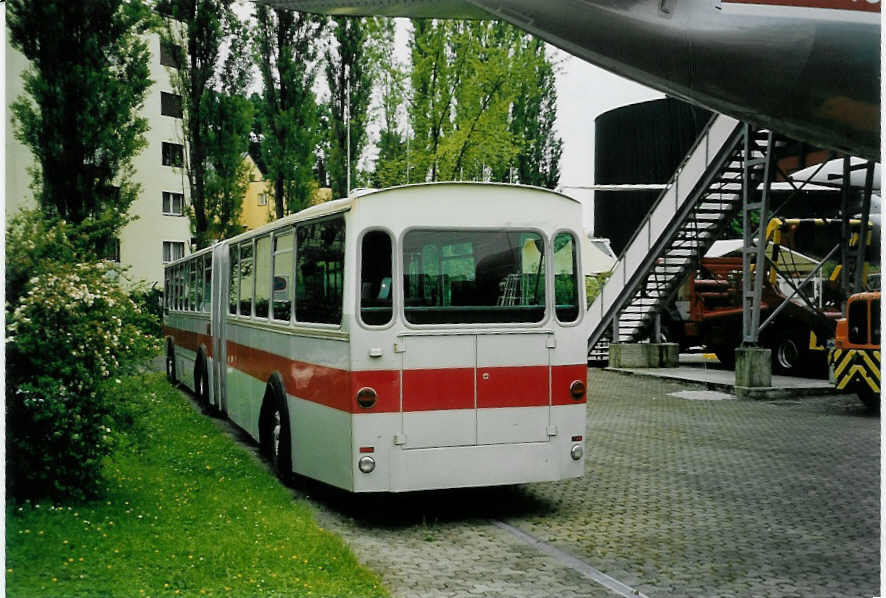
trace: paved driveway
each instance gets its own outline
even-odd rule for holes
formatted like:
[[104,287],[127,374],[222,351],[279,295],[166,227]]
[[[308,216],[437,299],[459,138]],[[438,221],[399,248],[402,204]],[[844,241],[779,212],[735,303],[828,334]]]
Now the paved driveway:
[[697,400],[724,395],[671,394],[693,388],[679,383],[591,370],[589,380],[587,473],[581,480],[498,489],[452,491],[404,495],[350,496],[307,481],[296,483],[297,492],[309,495],[319,509],[321,523],[345,537],[363,562],[378,571],[395,596],[610,596],[617,595],[750,597],[874,596],[879,593],[879,419],[865,414],[857,400],[847,395],[772,402]]

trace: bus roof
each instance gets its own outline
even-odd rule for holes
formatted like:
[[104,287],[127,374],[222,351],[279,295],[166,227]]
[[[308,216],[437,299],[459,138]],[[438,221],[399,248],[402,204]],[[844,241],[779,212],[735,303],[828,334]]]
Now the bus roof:
[[[306,208],[295,213],[273,221],[255,229],[249,230],[232,237],[219,241],[219,243],[226,242],[236,243],[294,223],[348,211],[356,202],[387,194],[432,187],[449,186],[480,187],[505,187],[530,191],[536,191],[556,196],[578,204],[582,202],[558,191],[535,186],[496,182],[477,182],[447,181],[444,182],[416,183],[396,186],[380,189],[364,189],[354,190],[349,197],[334,200]],[[170,266],[211,251],[211,247],[207,247],[164,265]]]

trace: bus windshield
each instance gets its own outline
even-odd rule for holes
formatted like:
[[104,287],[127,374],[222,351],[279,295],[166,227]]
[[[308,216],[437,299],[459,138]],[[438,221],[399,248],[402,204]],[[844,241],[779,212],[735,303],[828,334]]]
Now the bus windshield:
[[545,284],[544,241],[539,233],[521,230],[492,231],[474,230],[412,230],[405,235],[403,246],[405,316],[407,321],[414,324],[525,323],[539,322],[545,317]]

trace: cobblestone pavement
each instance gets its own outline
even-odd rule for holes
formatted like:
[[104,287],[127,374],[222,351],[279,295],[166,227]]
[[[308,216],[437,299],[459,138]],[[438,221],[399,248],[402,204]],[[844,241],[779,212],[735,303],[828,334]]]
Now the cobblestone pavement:
[[650,597],[875,596],[879,585],[879,418],[866,415],[857,399],[848,395],[769,402],[726,400],[689,400],[668,395],[698,388],[679,383],[591,370],[589,381],[586,475],[580,480],[517,487],[374,496],[348,495],[302,479],[294,488],[317,504],[320,523],[347,539],[360,560],[378,572],[395,597],[492,596],[610,596],[615,595],[563,561],[528,544],[496,522],[503,522],[548,543]]

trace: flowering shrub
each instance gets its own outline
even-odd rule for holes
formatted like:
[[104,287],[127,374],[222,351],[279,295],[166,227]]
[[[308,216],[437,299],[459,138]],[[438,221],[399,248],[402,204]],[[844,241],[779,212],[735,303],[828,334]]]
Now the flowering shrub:
[[109,453],[122,430],[131,420],[128,404],[110,399],[108,385],[119,384],[119,377],[161,349],[159,339],[142,332],[143,312],[118,285],[119,268],[108,262],[68,264],[44,260],[34,266],[38,272],[24,284],[16,304],[8,305],[7,320],[7,397],[8,471],[11,492],[18,497],[48,496],[86,498],[95,492],[102,458]]

